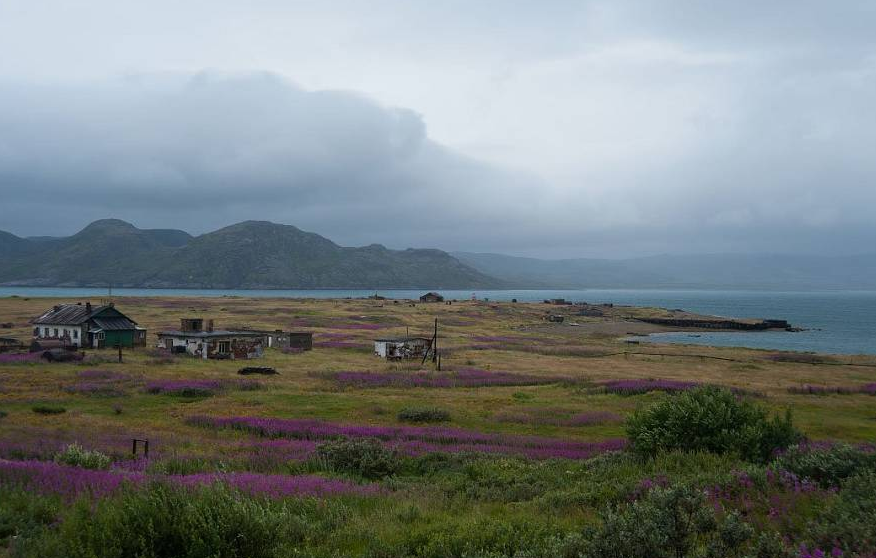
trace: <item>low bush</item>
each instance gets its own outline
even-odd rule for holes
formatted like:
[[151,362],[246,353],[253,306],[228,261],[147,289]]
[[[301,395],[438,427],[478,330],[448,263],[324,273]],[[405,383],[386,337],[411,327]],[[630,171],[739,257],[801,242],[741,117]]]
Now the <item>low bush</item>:
[[351,473],[370,479],[382,478],[394,474],[400,466],[400,460],[396,452],[385,447],[379,440],[371,438],[343,438],[322,443],[317,446],[317,457],[328,470]]
[[295,548],[311,534],[325,529],[318,524],[320,511],[308,502],[274,502],[267,499],[251,498],[220,485],[195,489],[181,488],[155,483],[141,489],[126,491],[115,497],[94,502],[80,500],[69,510],[60,526],[41,540],[22,541],[16,548],[18,555],[46,558],[124,558],[136,556],[146,558],[229,558],[233,557],[270,558],[295,554]]
[[35,494],[31,491],[24,490],[19,488],[0,488],[0,555],[10,540],[33,537],[38,535],[41,530],[56,522],[57,516],[57,499]]
[[872,556],[876,551],[876,477],[876,473],[870,471],[850,478],[844,482],[836,498],[830,501],[808,530],[813,547],[832,551],[832,556]]
[[600,558],[608,556],[619,558],[673,558],[701,556],[717,557],[735,557],[753,536],[754,530],[734,512],[719,520],[714,509],[709,503],[703,491],[689,487],[655,488],[643,499],[608,510],[604,515],[602,525],[590,533],[583,556],[587,558]]
[[839,444],[824,446],[813,446],[805,444],[790,447],[775,460],[775,465],[778,469],[790,471],[800,477],[814,482],[823,488],[839,487],[842,482],[851,477],[860,474],[870,472],[876,472],[876,453],[864,451],[847,444]]
[[738,454],[742,459],[762,463],[768,461],[776,450],[784,449],[800,441],[803,436],[793,427],[790,411],[783,416],[770,418],[766,410],[750,401],[738,397],[729,390],[712,386],[703,386],[679,394],[645,409],[637,410],[627,422],[627,433],[632,449],[640,455],[651,456],[667,450],[701,451]]
[[61,414],[66,412],[65,408],[60,406],[56,406],[44,404],[39,404],[32,407],[32,411],[38,414],[50,415],[55,414]]
[[96,450],[88,450],[75,443],[66,446],[62,451],[55,455],[54,460],[56,463],[88,469],[108,469],[111,463],[110,457]]
[[8,414],[6,411],[0,410],[0,419],[4,418],[9,415]]
[[443,409],[435,407],[406,407],[399,411],[397,415],[397,419],[402,422],[421,423],[426,423],[445,422],[450,421],[451,417],[449,412]]

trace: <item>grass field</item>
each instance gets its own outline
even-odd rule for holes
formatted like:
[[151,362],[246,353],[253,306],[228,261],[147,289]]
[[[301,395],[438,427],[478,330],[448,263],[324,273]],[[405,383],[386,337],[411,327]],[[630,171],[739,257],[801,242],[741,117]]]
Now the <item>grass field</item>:
[[[741,474],[763,479],[770,465],[743,463],[736,455],[672,452],[646,460],[618,450],[626,441],[625,420],[636,410],[676,396],[665,386],[701,384],[727,386],[775,414],[791,409],[795,426],[813,441],[865,444],[876,440],[876,400],[864,387],[876,383],[876,357],[796,357],[759,350],[626,344],[616,333],[620,330],[639,331],[630,317],[660,313],[653,309],[614,308],[605,318],[577,317],[565,306],[460,301],[451,305],[367,300],[248,299],[228,298],[119,298],[117,307],[149,330],[150,347],[158,330],[176,327],[182,317],[214,318],[217,326],[314,332],[315,349],[298,355],[269,349],[257,365],[275,367],[279,375],[241,377],[236,372],[245,362],[168,357],[150,348],[125,351],[120,364],[113,351],[88,351],[83,363],[0,363],[0,466],[0,550],[11,555],[87,555],[96,545],[78,535],[109,519],[112,505],[136,493],[161,491],[143,483],[172,479],[175,488],[230,484],[233,494],[200,494],[199,499],[224,498],[260,503],[263,513],[286,513],[313,522],[299,533],[278,536],[282,543],[268,553],[256,548],[176,555],[511,556],[587,553],[587,531],[606,523],[605,510],[637,499],[645,485],[737,486]],[[797,491],[781,486],[752,492],[748,509],[734,497],[721,500],[724,512],[739,508],[758,532],[779,533],[792,555],[804,555],[801,549],[824,502],[839,498],[836,490]],[[35,461],[50,462],[71,442],[112,457],[113,466],[99,474],[123,477],[121,488],[100,493],[95,486],[116,481],[88,478],[79,489],[41,490],[34,480],[72,474],[66,469],[33,471]],[[409,334],[430,335],[434,318],[439,318],[442,372],[418,362],[387,363],[372,354],[373,338]],[[30,319],[61,300],[8,298],[0,300],[0,321],[14,324],[0,335],[30,339]],[[389,464],[364,464],[319,447],[338,437],[377,440],[378,462],[392,452]],[[444,410],[450,419],[426,424],[399,421],[402,409]],[[131,460],[132,438],[150,440],[150,460]],[[100,501],[95,517],[69,502]],[[805,386],[842,389],[842,393],[798,393]],[[634,394],[616,392],[610,382],[628,380]],[[567,312],[566,324],[549,324],[545,315]],[[118,540],[99,556],[124,556]],[[858,550],[840,546],[833,548],[850,556]],[[283,419],[264,427],[260,418]],[[238,419],[220,424],[199,419]],[[775,499],[759,502],[757,492]],[[199,389],[173,393],[179,386]]]

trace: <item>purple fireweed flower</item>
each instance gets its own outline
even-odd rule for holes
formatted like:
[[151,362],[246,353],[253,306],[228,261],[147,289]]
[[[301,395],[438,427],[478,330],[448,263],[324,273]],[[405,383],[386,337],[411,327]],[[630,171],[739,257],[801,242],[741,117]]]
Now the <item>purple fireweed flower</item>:
[[148,383],[145,388],[146,392],[154,394],[193,395],[211,395],[222,390],[223,386],[222,382],[215,380],[159,380]]
[[42,353],[38,352],[32,353],[0,353],[0,364],[13,363],[25,363],[40,362]]
[[621,395],[633,395],[642,394],[653,391],[661,391],[671,393],[685,391],[697,387],[702,384],[695,382],[655,379],[651,380],[647,379],[629,379],[627,380],[613,380],[605,382],[602,385],[607,392],[615,393]]
[[193,416],[186,421],[192,425],[217,429],[225,428],[241,430],[269,438],[283,438],[313,440],[323,440],[347,437],[352,438],[374,438],[384,441],[388,446],[397,447],[400,451],[416,453],[474,451],[513,454],[542,459],[552,457],[578,459],[584,459],[601,452],[622,449],[626,444],[626,440],[616,439],[599,442],[584,442],[545,437],[487,433],[451,427],[437,427],[345,425],[312,419],[287,419],[248,417],[219,417]]
[[126,395],[125,391],[112,383],[98,382],[78,382],[78,383],[66,386],[62,389],[69,393],[101,397],[118,397]]
[[379,492],[378,485],[360,485],[347,481],[311,475],[285,475],[242,472],[232,473],[206,473],[187,475],[148,475],[141,472],[118,469],[104,470],[90,470],[42,461],[13,461],[0,459],[0,486],[17,486],[45,494],[57,494],[70,501],[83,494],[98,498],[107,496],[126,486],[141,486],[150,481],[166,482],[180,486],[196,487],[222,483],[246,493],[276,498],[299,496],[313,496],[320,497],[342,494],[370,495]]
[[77,373],[77,378],[82,380],[103,381],[129,381],[132,379],[130,375],[118,372],[102,370],[85,370]]
[[234,389],[246,391],[261,389],[264,385],[256,379],[231,379],[229,380],[162,380],[150,382],[145,388],[146,392],[154,394],[165,394],[189,396],[197,396],[212,395],[226,389]]

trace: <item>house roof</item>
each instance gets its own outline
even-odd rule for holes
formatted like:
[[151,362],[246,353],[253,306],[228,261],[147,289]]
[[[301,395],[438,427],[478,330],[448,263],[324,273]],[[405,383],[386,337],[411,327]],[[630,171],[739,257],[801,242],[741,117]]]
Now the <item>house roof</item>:
[[99,309],[106,308],[102,306],[92,308],[90,313],[86,305],[76,304],[64,304],[57,305],[32,321],[35,323],[66,324],[80,324],[85,322]]
[[95,318],[93,321],[97,327],[103,330],[134,330],[136,327],[132,321],[126,318],[113,317],[115,318]]
[[[136,322],[128,318],[111,304],[107,305],[89,307],[88,305],[78,304],[61,304],[55,306],[38,317],[31,321],[35,324],[68,324],[77,325],[82,324],[92,319],[98,318],[109,321],[124,320],[130,324],[126,327],[118,327],[112,329],[134,329]],[[105,313],[110,315],[101,317]]]

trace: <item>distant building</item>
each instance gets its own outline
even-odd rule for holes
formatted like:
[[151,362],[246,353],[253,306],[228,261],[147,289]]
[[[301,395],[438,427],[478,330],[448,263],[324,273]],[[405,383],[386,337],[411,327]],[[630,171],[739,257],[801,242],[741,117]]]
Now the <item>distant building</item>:
[[267,340],[267,346],[280,349],[290,349],[312,350],[313,346],[313,334],[309,332],[285,332],[281,330],[265,333]]
[[374,340],[374,351],[377,356],[390,360],[394,360],[422,358],[431,346],[432,339],[423,337],[403,337],[399,338],[387,338]]
[[247,330],[215,330],[212,318],[206,321],[200,318],[182,318],[180,330],[167,330],[158,332],[158,346],[175,353],[187,353],[198,358],[233,359],[245,359],[262,357],[264,347],[268,346],[271,335],[264,332]]
[[33,336],[35,341],[41,344],[45,341],[56,341],[65,346],[99,348],[120,346],[125,347],[146,346],[146,330],[138,326],[136,322],[115,308],[113,303],[96,307],[88,303],[57,305],[32,321],[34,327]]
[[564,322],[564,316],[560,315],[549,315],[547,319],[549,322],[560,323]]
[[438,293],[434,292],[429,292],[419,297],[420,302],[429,303],[442,302],[444,301],[444,297]]

